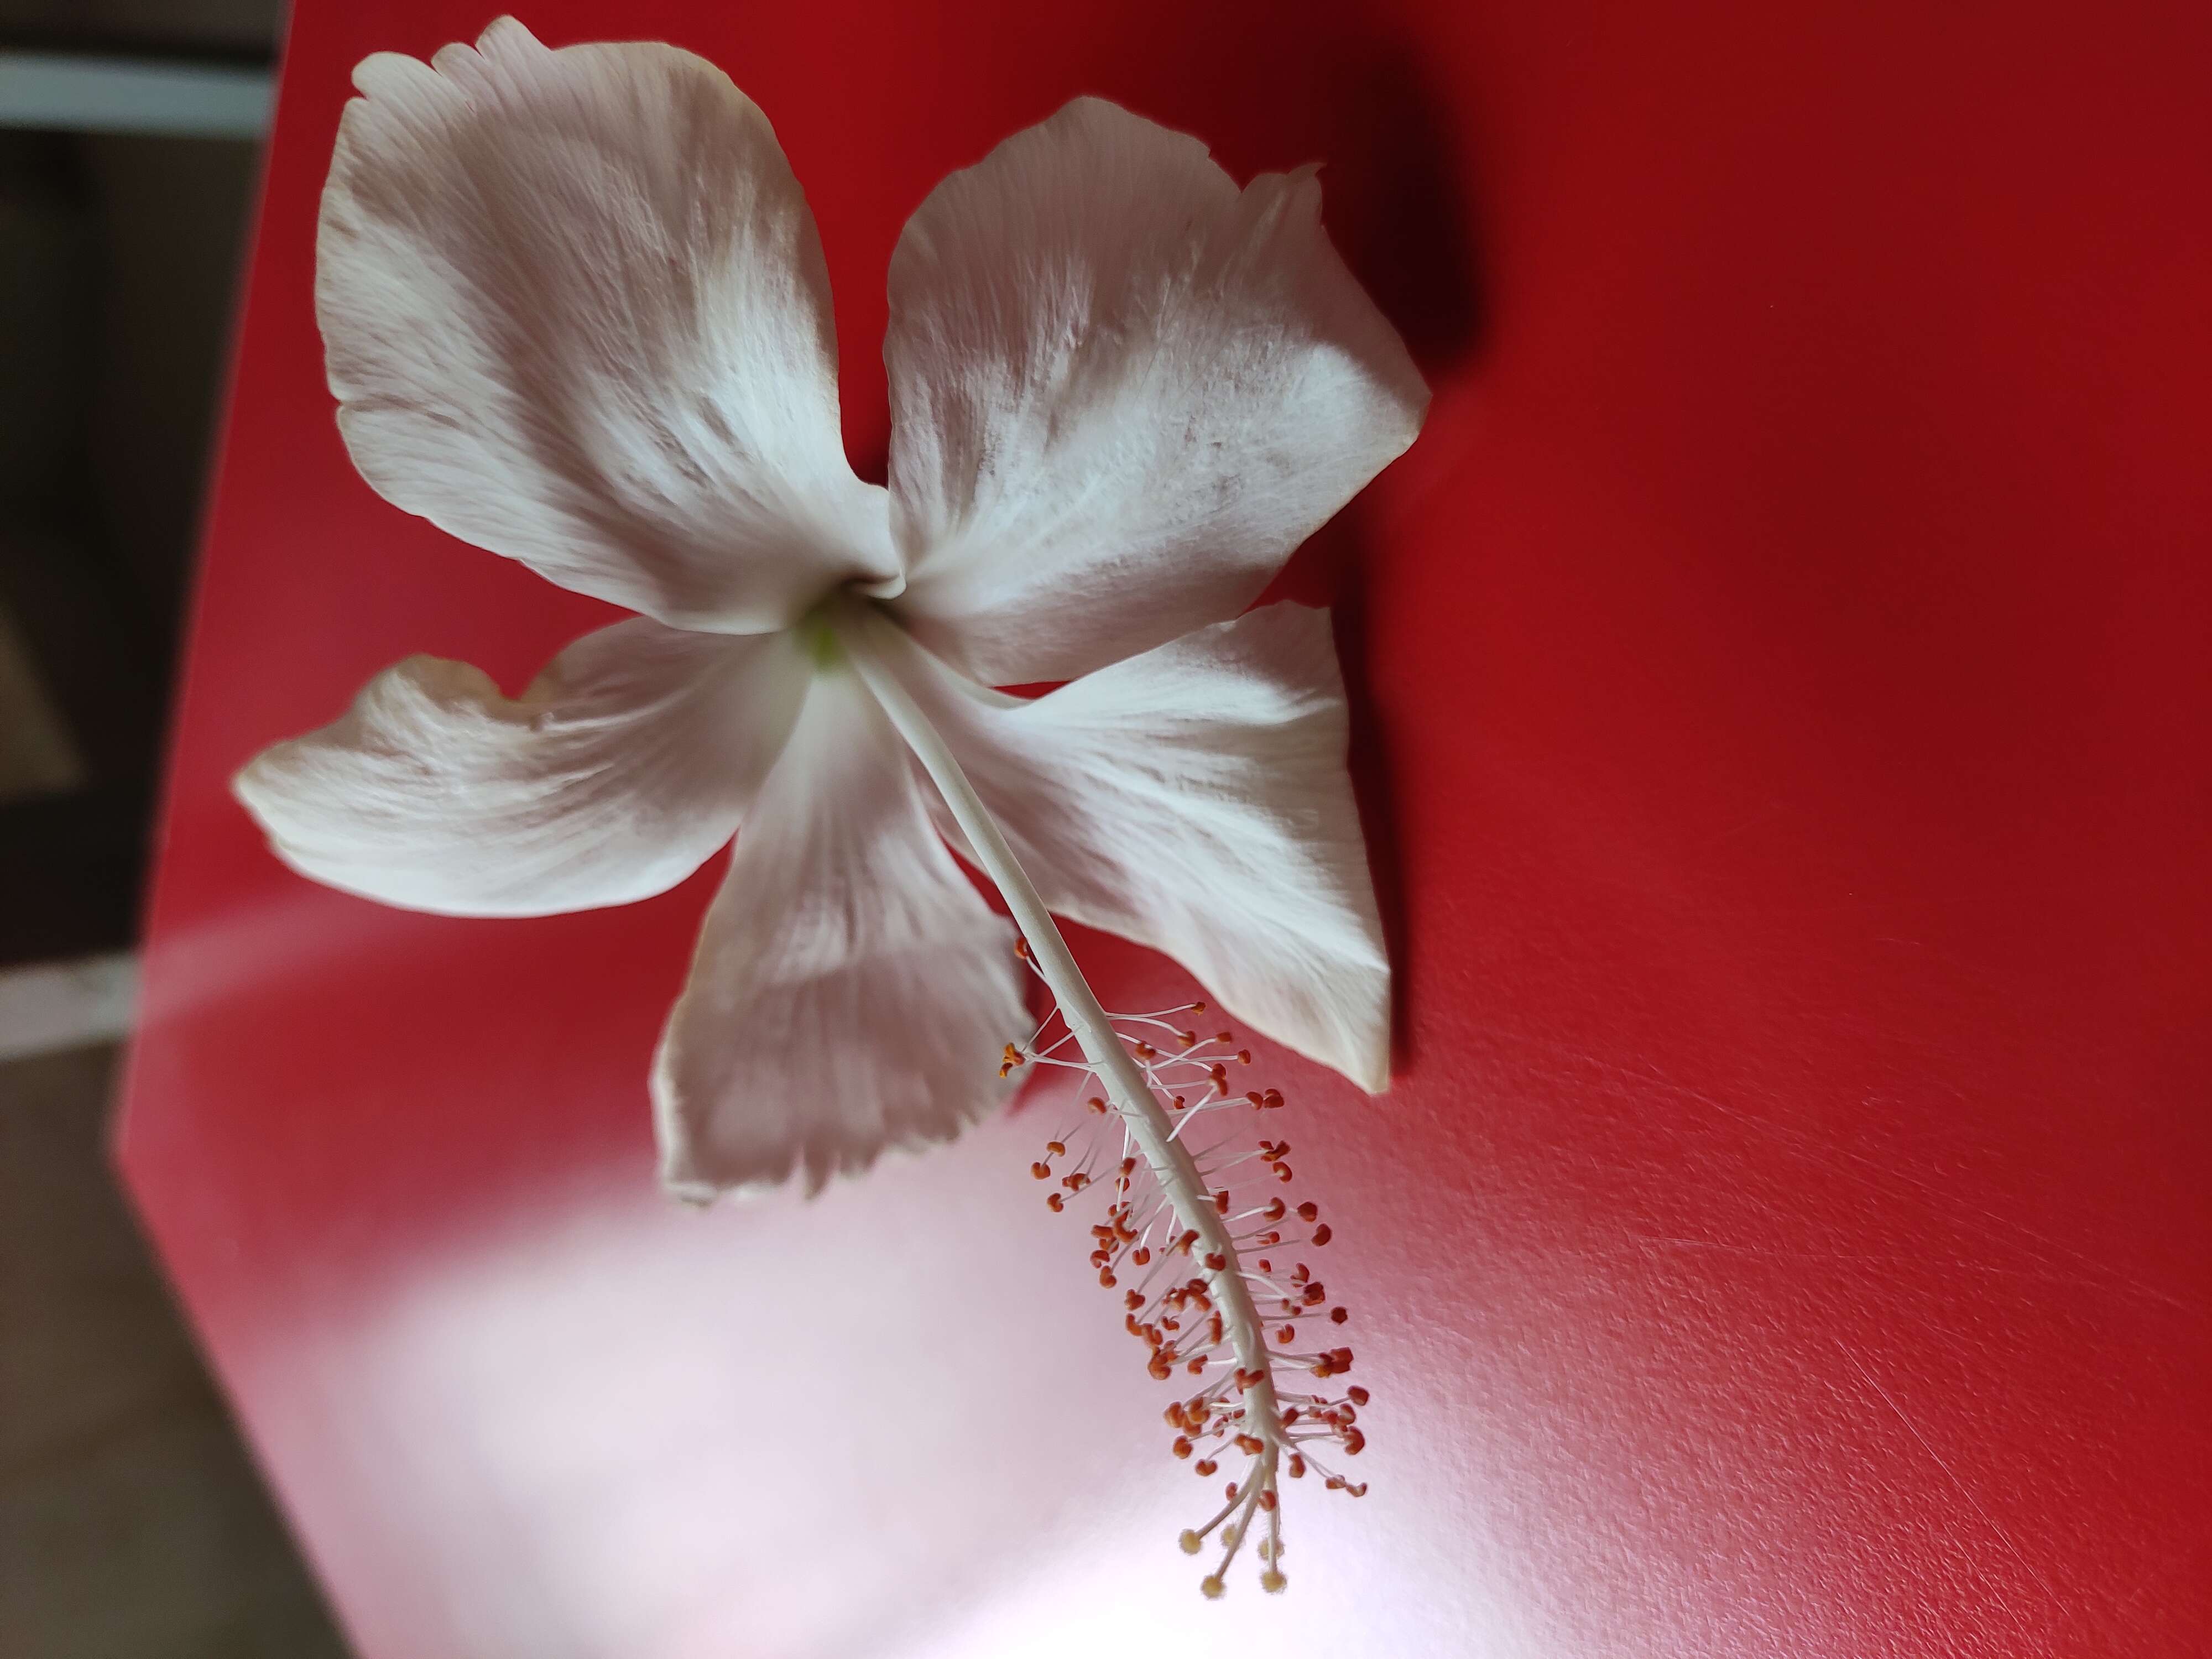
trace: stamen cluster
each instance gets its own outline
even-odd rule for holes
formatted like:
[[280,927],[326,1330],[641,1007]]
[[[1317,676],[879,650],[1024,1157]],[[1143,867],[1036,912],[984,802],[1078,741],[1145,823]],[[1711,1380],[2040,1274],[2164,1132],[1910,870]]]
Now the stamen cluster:
[[[1208,1005],[1197,1001],[1149,1013],[1106,1016],[1169,1121],[1170,1157],[1188,1156],[1210,1214],[1181,1214],[1161,1171],[1154,1170],[1057,1007],[1024,1042],[1006,1045],[1000,1076],[1032,1066],[1078,1072],[1081,1111],[1030,1166],[1033,1177],[1056,1183],[1045,1202],[1056,1213],[1096,1187],[1109,1195],[1103,1218],[1091,1226],[1091,1263],[1103,1288],[1120,1291],[1126,1328],[1146,1346],[1148,1373],[1158,1381],[1205,1379],[1164,1409],[1173,1455],[1210,1480],[1231,1455],[1246,1459],[1240,1478],[1225,1482],[1224,1504],[1204,1525],[1181,1534],[1182,1550],[1195,1555],[1218,1529],[1222,1556],[1200,1588],[1215,1598],[1257,1514],[1266,1520],[1257,1547],[1264,1589],[1284,1589],[1278,1475],[1318,1475],[1327,1488],[1359,1498],[1367,1491],[1323,1463],[1320,1449],[1356,1456],[1365,1443],[1357,1419],[1370,1395],[1357,1384],[1339,1394],[1288,1391],[1287,1382],[1307,1376],[1327,1382],[1352,1369],[1351,1347],[1319,1346],[1322,1332],[1350,1318],[1297,1252],[1328,1246],[1333,1233],[1314,1201],[1295,1202],[1281,1189],[1294,1181],[1290,1142],[1261,1138],[1247,1151],[1243,1129],[1227,1128],[1219,1114],[1280,1110],[1285,1098],[1275,1088],[1236,1090],[1231,1067],[1250,1066],[1253,1057],[1226,1029],[1203,1035],[1195,1022]],[[1207,1119],[1209,1146],[1193,1148],[1185,1131]]]

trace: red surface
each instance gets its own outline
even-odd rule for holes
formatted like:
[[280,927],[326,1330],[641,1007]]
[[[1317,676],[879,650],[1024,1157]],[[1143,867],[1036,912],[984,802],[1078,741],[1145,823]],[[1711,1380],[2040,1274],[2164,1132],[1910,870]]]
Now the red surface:
[[[122,1155],[130,1182],[303,1540],[367,1657],[1125,1654],[1833,1656],[2195,1655],[2212,1638],[2206,1086],[2212,1077],[2211,165],[2207,12],[2197,6],[1225,4],[542,4],[526,17],[548,40],[658,35],[711,55],[769,109],[817,210],[836,286],[852,451],[880,465],[884,262],[902,219],[937,177],[1079,91],[1100,91],[1206,137],[1237,171],[1328,157],[1330,223],[1437,387],[1423,442],[1299,562],[1294,590],[1336,593],[1362,720],[1358,765],[1402,971],[1401,1084],[1377,1104],[1289,1063],[1302,1176],[1337,1212],[1331,1283],[1353,1300],[1371,1433],[1364,1504],[1291,1490],[1290,1595],[1201,1603],[1173,1539],[1200,1492],[1168,1457],[1140,1356],[1026,1176],[1034,1117],[826,1195],[690,1214],[654,1191],[643,1077],[710,878],[639,908],[534,922],[460,922],[394,914],[305,884],[266,856],[222,781],[259,744],[326,720],[373,670],[420,648],[472,659],[516,684],[593,610],[381,504],[348,469],[322,384],[310,299],[314,204],[352,62],[474,33],[480,5],[307,3],[292,42],[181,715]],[[1124,1006],[1174,978],[1159,961],[1092,938],[1077,945]]]

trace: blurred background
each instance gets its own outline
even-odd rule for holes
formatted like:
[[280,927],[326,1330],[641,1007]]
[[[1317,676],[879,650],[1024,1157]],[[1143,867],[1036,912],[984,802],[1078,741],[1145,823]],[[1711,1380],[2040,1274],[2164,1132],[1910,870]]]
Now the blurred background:
[[106,1147],[110,1099],[134,988],[132,955],[168,698],[282,27],[283,0],[0,0],[0,1656],[33,1659],[342,1655],[343,1650],[120,1198]]

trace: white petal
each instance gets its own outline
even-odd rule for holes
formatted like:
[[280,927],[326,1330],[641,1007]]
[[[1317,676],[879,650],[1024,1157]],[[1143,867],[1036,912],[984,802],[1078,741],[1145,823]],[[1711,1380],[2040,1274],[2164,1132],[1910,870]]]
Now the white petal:
[[322,202],[316,299],[342,429],[356,465],[380,494],[471,543],[521,560],[556,582],[684,627],[739,633],[784,625],[836,582],[895,578],[884,493],[854,478],[841,444],[828,275],[811,215],[763,114],[710,63],[665,44],[590,45],[548,51],[512,19],[500,19],[476,46],[446,46],[430,64],[382,53],[359,65]]
[[666,1184],[688,1197],[781,1182],[798,1171],[811,1191],[834,1174],[866,1169],[883,1149],[947,1140],[1004,1097],[996,1071],[1002,1045],[1026,1034],[1012,923],[990,911],[936,835],[903,746],[872,699],[849,670],[817,676],[792,737],[738,841],[727,877],[706,919],[688,985],[668,1021],[654,1064],[653,1091]]
[[407,908],[463,915],[538,915],[630,902],[673,887],[726,842],[791,730],[805,685],[805,653],[787,635],[738,638],[675,630],[636,617],[586,635],[559,653],[519,700],[507,701],[487,676],[470,665],[422,655],[404,660],[372,680],[342,720],[264,751],[236,776],[233,787],[286,864],[321,883]]
[[[1026,702],[964,681],[881,621],[869,635],[945,736],[1050,909],[1158,949],[1181,962],[1249,1025],[1379,1093],[1389,1081],[1389,971],[1346,762],[1348,718],[1326,611],[1285,603],[1195,632]],[[941,811],[940,825],[957,846],[966,844]]]
[[1401,341],[1343,265],[1319,224],[1320,188],[1311,171],[1260,177],[1241,193],[1200,143],[1097,99],[1080,99],[939,185],[908,223],[891,262],[887,355],[894,416],[890,465],[893,527],[911,573],[900,611],[920,639],[981,681],[1000,684],[1069,678],[1243,610],[1290,552],[1413,441],[1429,395]]

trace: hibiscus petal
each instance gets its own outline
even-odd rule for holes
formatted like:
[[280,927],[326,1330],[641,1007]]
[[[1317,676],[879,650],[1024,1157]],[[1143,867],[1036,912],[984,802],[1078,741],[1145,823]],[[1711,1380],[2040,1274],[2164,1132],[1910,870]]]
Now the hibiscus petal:
[[891,261],[887,354],[894,417],[890,465],[893,527],[910,573],[901,614],[920,638],[979,680],[1000,684],[1069,678],[1244,610],[1290,552],[1413,441],[1429,395],[1401,341],[1345,267],[1322,229],[1314,171],[1260,177],[1241,192],[1200,143],[1097,99],[1080,99],[940,184],[908,222]]
[[686,1197],[779,1182],[798,1171],[811,1192],[833,1175],[866,1169],[882,1150],[948,1140],[1004,1097],[996,1070],[1002,1046],[1027,1032],[1011,923],[988,908],[938,837],[900,738],[854,675],[835,669],[817,678],[791,738],[738,838],[727,877],[706,918],[688,985],[668,1020],[655,1061],[653,1085],[666,1184]]
[[708,62],[664,44],[589,45],[549,51],[513,19],[500,19],[474,46],[447,46],[428,64],[392,53],[358,66],[322,203],[316,300],[342,430],[358,469],[386,499],[471,543],[522,561],[554,581],[680,627],[752,632],[787,623],[836,582],[895,579],[884,492],[854,477],[842,449],[828,275],[811,215],[764,115]]
[[[1200,630],[1025,702],[966,682],[881,620],[866,635],[941,732],[1050,909],[1158,949],[1181,962],[1249,1025],[1379,1093],[1389,1080],[1389,971],[1346,762],[1348,716],[1326,612],[1285,603]],[[966,842],[940,810],[940,829],[959,847]]]
[[424,655],[406,659],[371,680],[346,714],[329,727],[266,750],[235,778],[233,787],[287,865],[322,883],[402,908],[467,916],[541,915],[628,902],[673,887],[726,842],[791,729],[805,687],[805,653],[787,635],[739,638],[673,630],[637,617],[585,635],[561,653],[519,699],[509,702],[479,669]]

